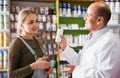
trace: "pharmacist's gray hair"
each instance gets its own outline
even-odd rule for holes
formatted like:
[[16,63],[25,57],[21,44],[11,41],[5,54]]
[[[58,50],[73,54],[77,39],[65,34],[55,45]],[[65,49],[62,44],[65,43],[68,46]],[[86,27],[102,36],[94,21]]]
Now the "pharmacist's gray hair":
[[24,22],[26,17],[30,14],[36,14],[37,15],[35,12],[30,9],[26,8],[27,9],[23,9],[19,12],[17,22],[17,35],[19,35],[20,36],[22,32],[21,26]]

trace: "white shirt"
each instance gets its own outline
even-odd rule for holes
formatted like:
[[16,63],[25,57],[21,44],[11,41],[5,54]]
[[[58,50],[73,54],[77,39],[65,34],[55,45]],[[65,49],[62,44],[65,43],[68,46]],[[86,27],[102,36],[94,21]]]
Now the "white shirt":
[[64,53],[62,50],[61,54],[64,58],[65,57],[68,62],[72,64],[76,65],[76,66],[73,72],[73,77],[71,78],[120,78],[120,48],[120,42],[119,38],[112,33],[107,27],[104,28],[93,34],[91,39],[87,41],[82,50],[83,51],[78,54],[71,48],[68,46],[65,48]]

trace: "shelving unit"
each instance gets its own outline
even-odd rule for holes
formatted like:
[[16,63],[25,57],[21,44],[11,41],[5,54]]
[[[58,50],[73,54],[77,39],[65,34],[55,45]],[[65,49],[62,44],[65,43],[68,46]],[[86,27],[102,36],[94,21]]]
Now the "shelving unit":
[[10,32],[9,27],[9,13],[10,15],[9,11],[9,7],[8,9],[9,5],[9,0],[1,0],[0,3],[0,78],[7,78],[8,64],[8,55],[9,41],[10,40],[9,36]]
[[[21,9],[29,7],[30,8],[38,14],[38,18],[39,26],[40,26],[37,34],[36,35],[41,39],[43,46],[45,49],[47,53],[47,54],[52,55],[56,53],[57,51],[57,44],[55,42],[55,38],[57,27],[56,11],[56,0],[26,0],[28,1],[24,0],[20,0],[22,1],[16,0],[11,0],[10,4],[11,6],[10,14],[11,18],[10,16],[11,20],[11,31],[10,29],[11,37],[11,42],[16,36],[16,31],[17,15]],[[57,61],[56,64],[53,70],[53,74],[49,77],[52,78],[56,78],[57,76]],[[57,60],[56,59],[56,55],[54,55],[53,59]]]
[[[44,34],[43,35],[47,33],[47,39],[43,40],[43,44],[47,51],[48,49],[46,48],[53,46],[52,44],[56,45],[55,46],[55,49],[58,53],[57,59],[56,57],[57,56],[55,56],[57,64],[56,63],[57,73],[57,78],[60,78],[64,75],[65,78],[71,78],[70,74],[62,74],[62,76],[61,75],[61,69],[62,71],[61,67],[64,67],[65,64],[67,64],[69,63],[64,60],[66,59],[62,60],[60,60],[61,58],[59,55],[59,44],[55,43],[55,35],[58,27],[62,25],[60,24],[66,24],[66,25],[68,28],[64,30],[64,35],[72,36],[73,40],[76,39],[76,35],[78,37],[82,37],[79,35],[87,35],[89,32],[88,31],[84,29],[84,23],[85,23],[83,19],[84,14],[79,17],[70,16],[70,17],[63,15],[64,16],[60,16],[60,8],[59,6],[61,2],[63,6],[64,2],[66,5],[69,4],[71,5],[71,11],[73,11],[73,9],[74,5],[78,6],[79,5],[84,8],[84,7],[86,8],[92,3],[96,1],[106,1],[104,0],[10,0],[10,4],[9,2],[10,7],[10,9],[9,7],[10,11],[4,11],[0,11],[0,16],[3,15],[9,15],[11,18],[11,13],[13,16],[17,16],[17,15],[19,11],[19,9],[21,9],[25,7],[34,7],[34,10],[36,6],[37,8],[42,6],[43,7],[50,7],[52,10],[54,7],[55,13],[56,14],[48,14],[48,15],[37,13],[41,16],[39,17],[44,16],[47,18],[47,17],[52,19],[52,15],[56,15],[56,24],[55,22],[56,29],[55,31],[49,30],[47,30],[46,23],[47,25],[47,21],[44,22],[39,19],[40,24],[44,25],[42,26],[44,27],[39,29],[39,33],[36,35],[40,35],[39,38],[42,39],[42,35],[40,34]],[[11,42],[13,37],[13,40],[16,36],[16,22],[18,21],[14,20],[11,20],[9,24],[10,24],[10,28],[8,29],[0,29],[0,33],[10,33],[11,36],[8,36],[11,38],[8,38],[10,43]],[[119,36],[120,34],[120,24],[108,24],[108,25],[111,29],[115,30],[117,29],[117,31],[114,31],[116,32],[114,33],[119,32]],[[79,45],[75,46],[70,46],[77,52],[81,49],[82,49],[83,46],[82,45]],[[69,26],[71,24],[76,24],[78,25],[78,29],[70,29]],[[0,51],[3,50],[8,50],[9,47],[7,46],[8,47],[3,46],[2,48],[0,45]],[[5,72],[6,74],[7,70],[8,69],[0,69],[0,74]],[[113,12],[115,13],[112,14],[116,14],[120,15],[120,13]],[[12,6],[14,11],[13,13],[11,10]],[[16,7],[18,8],[18,12],[16,12]],[[51,45],[48,45],[49,43]],[[54,34],[53,36],[51,35]],[[47,44],[48,46],[46,47]],[[52,21],[51,23],[53,23]],[[70,37],[69,39],[71,39]],[[20,7],[21,6],[23,7]],[[72,15],[72,12],[71,13]]]
[[[87,0],[59,0],[59,11],[61,10],[61,5],[62,7],[62,11],[64,11],[64,7],[69,7],[67,6],[63,6],[65,5],[69,5],[71,12],[72,15],[69,16],[64,14],[60,14],[62,12],[59,12],[59,22],[59,26],[61,26],[61,29],[63,25],[64,32],[65,33],[63,33],[66,38],[68,42],[67,42],[68,44],[68,46],[69,44],[77,53],[80,48],[81,50],[83,46],[81,45],[75,44],[80,40],[79,38],[83,35],[87,35],[89,32],[86,30],[84,30],[84,23],[85,23],[83,19],[83,15],[82,14],[79,18],[79,16],[75,16],[73,15],[74,7],[78,7],[79,6],[84,8],[85,7],[87,8],[94,0],[93,1]],[[71,74],[67,73],[62,73],[62,70],[64,70],[64,65],[69,63],[64,59],[65,58],[60,56],[60,60],[59,58],[60,64],[59,63],[60,67],[60,71],[59,69],[60,73],[60,78],[65,78],[63,77],[68,78],[72,78]],[[77,25],[76,27],[78,28],[74,28],[75,26],[76,25]],[[77,42],[76,41],[75,43],[76,39],[78,39]],[[65,13],[68,14],[66,13],[67,11],[67,9],[66,11]],[[73,25],[72,27],[69,26]],[[70,45],[71,43],[73,45]],[[70,41],[70,44],[69,43]]]

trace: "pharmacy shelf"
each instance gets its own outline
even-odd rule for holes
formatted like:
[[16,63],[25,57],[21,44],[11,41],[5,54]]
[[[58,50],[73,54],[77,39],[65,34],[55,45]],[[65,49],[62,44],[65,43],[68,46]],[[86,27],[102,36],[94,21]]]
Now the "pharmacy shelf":
[[8,47],[0,47],[0,50],[8,50],[10,48]]
[[92,2],[96,0],[61,0],[59,1],[70,2]]
[[0,11],[0,15],[9,15],[9,11]]
[[120,29],[120,24],[108,24],[108,27],[112,29]]
[[[63,24],[77,24],[81,27],[83,27],[85,22],[83,19],[84,18],[72,17],[60,17],[59,21],[60,19],[60,22],[58,23]],[[73,20],[74,20],[74,21],[73,22]]]
[[10,0],[13,1],[18,1],[31,2],[55,2],[55,0]]
[[10,30],[8,29],[0,29],[0,32],[10,32]]
[[[86,30],[64,30],[63,34],[68,34],[77,35],[84,34],[88,34],[90,32]],[[73,32],[74,32],[74,33],[73,34]]]
[[0,69],[0,72],[4,72],[9,70],[8,69]]

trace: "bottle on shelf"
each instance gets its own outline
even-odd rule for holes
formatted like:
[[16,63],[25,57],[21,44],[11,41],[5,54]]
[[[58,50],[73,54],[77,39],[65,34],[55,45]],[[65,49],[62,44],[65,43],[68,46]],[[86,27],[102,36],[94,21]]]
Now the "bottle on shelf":
[[67,5],[67,17],[71,17],[71,6],[69,2]]

